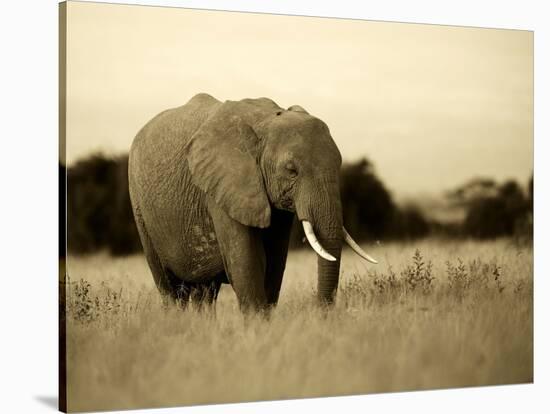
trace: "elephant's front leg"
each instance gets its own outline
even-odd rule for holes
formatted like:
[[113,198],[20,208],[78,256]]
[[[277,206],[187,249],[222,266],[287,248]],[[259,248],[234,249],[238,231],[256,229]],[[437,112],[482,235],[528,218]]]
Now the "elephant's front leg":
[[265,286],[268,304],[272,306],[277,304],[286,263],[290,235],[294,218],[294,214],[286,211],[272,209],[271,222],[270,227],[262,231],[263,242],[267,258]]
[[214,201],[209,200],[209,209],[228,278],[235,292],[242,311],[254,310],[258,311],[266,308],[268,303],[265,288],[266,258],[260,229],[243,225],[226,214]]

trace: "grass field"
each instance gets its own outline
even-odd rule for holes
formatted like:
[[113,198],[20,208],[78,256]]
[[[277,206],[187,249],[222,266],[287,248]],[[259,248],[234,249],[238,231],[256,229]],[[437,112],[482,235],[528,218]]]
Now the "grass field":
[[311,250],[291,252],[278,306],[268,320],[253,316],[245,321],[239,311],[233,291],[226,285],[222,287],[215,312],[164,308],[143,256],[114,259],[106,255],[68,258],[67,327],[68,409],[73,411],[119,409],[308,397],[533,382],[533,267],[531,246],[518,246],[507,240],[487,242],[459,242],[427,240],[408,244],[368,245],[368,251],[380,261],[378,265],[365,264],[350,251],[344,251],[337,304],[328,312],[315,305],[316,257]]

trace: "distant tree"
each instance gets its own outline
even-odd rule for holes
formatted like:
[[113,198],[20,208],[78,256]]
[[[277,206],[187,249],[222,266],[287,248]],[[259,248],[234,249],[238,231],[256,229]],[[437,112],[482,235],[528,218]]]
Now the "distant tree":
[[67,241],[66,232],[66,169],[64,165],[59,162],[58,173],[58,196],[59,206],[58,215],[59,230],[58,247],[59,259],[65,259],[66,255],[66,239]]
[[127,156],[108,158],[99,153],[78,162],[67,169],[67,240],[68,250],[75,253],[85,253],[107,248],[112,254],[126,254],[140,250],[140,244],[129,201],[127,171]]
[[515,234],[520,223],[524,220],[529,209],[529,201],[516,181],[510,180],[500,185],[492,180],[475,179],[451,193],[451,197],[454,201],[466,207],[466,214],[462,229],[464,235],[479,238],[492,238],[502,236],[511,236]]
[[121,156],[115,160],[117,163],[115,180],[117,184],[115,193],[112,219],[110,222],[110,231],[111,235],[110,240],[109,247],[112,253],[116,255],[122,255],[132,253],[141,250],[141,245],[134,219],[130,199],[128,187],[128,156]]
[[454,190],[451,191],[447,194],[448,198],[453,205],[467,207],[478,200],[484,198],[495,197],[498,193],[498,184],[493,179],[481,177],[483,178],[475,178],[470,180],[463,185]]
[[[111,158],[96,154],[80,161],[67,169],[67,222],[68,250],[74,253],[85,253],[107,248],[114,256],[140,251],[141,247],[130,204],[127,173],[128,157],[122,156]],[[419,209],[410,205],[400,210],[393,201],[390,193],[375,173],[372,163],[365,158],[354,163],[346,164],[342,167],[340,178],[344,225],[356,240],[398,238],[416,238],[428,234],[430,226]],[[291,239],[291,247],[301,246],[304,235],[299,222],[295,221]]]
[[534,197],[533,199],[534,183],[534,178],[532,174],[531,176],[528,185],[528,196],[529,204],[532,211],[533,207],[533,203]]
[[375,173],[372,163],[364,157],[355,163],[343,165],[340,179],[344,224],[350,233],[359,240],[372,239],[379,239],[388,235],[393,220],[397,210],[390,193]]
[[78,162],[67,170],[67,211],[68,233],[68,250],[78,253],[83,253],[97,250],[105,244],[109,220],[109,207],[113,202],[109,199],[114,191],[109,191],[112,186],[112,179],[115,162],[107,159],[100,155],[95,155],[87,159]]
[[391,237],[397,239],[415,239],[427,236],[431,231],[432,224],[427,220],[421,210],[416,206],[409,204],[400,208],[394,213],[394,217],[392,221],[392,228]]
[[533,234],[534,196],[533,192],[534,188],[533,176],[532,174],[528,182],[527,195],[527,204],[525,217],[517,223],[515,230],[516,235],[519,241],[530,243],[532,243],[533,239]]
[[[416,237],[416,235],[425,234],[424,226],[426,223],[420,210],[408,209],[401,214],[393,201],[390,193],[376,174],[372,163],[364,157],[354,163],[343,164],[340,175],[340,183],[344,225],[354,239],[358,241],[382,239],[392,237]],[[299,222],[295,220],[291,237],[291,247],[300,247],[305,240],[302,227]],[[407,229],[402,228],[401,225],[406,225]]]

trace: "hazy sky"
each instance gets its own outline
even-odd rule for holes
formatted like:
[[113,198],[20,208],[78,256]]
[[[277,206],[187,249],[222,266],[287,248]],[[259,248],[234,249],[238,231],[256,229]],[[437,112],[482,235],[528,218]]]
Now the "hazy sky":
[[420,192],[437,192],[457,186],[474,175],[490,176],[500,180],[511,177],[526,182],[532,171],[533,129],[533,34],[528,32],[331,19],[188,10],[184,9],[68,2],[67,91],[67,160],[68,164],[98,149],[108,154],[127,152],[135,134],[151,118],[162,110],[181,105],[198,92],[206,92],[221,100],[267,96],[284,108],[297,103],[326,122],[345,160],[367,156],[373,161],[380,176],[395,195],[410,195]]

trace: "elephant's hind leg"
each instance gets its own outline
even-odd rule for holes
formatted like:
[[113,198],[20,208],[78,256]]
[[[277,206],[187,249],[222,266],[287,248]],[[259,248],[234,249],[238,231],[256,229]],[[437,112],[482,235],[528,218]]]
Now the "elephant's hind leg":
[[189,300],[189,291],[176,282],[175,276],[165,267],[163,265],[149,237],[143,220],[140,213],[139,208],[136,207],[134,211],[137,227],[147,261],[151,271],[156,285],[165,300],[169,298],[176,302],[185,303]]

